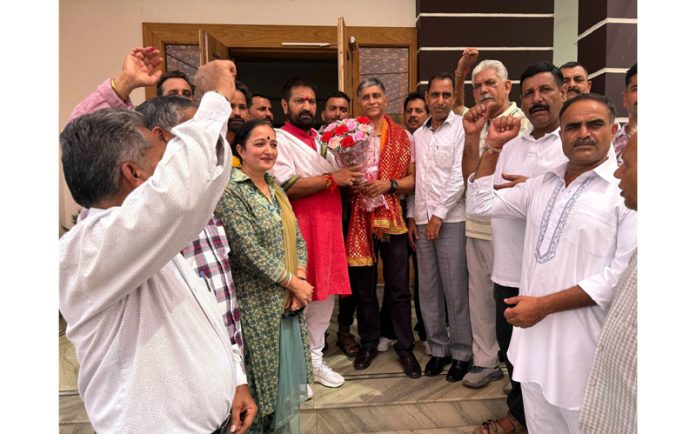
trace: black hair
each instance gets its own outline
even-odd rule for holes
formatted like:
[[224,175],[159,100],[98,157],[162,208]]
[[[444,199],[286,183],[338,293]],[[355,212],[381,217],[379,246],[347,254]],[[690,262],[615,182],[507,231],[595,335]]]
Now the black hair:
[[553,75],[555,81],[559,87],[563,86],[564,82],[562,73],[561,73],[560,69],[551,63],[547,62],[539,62],[528,66],[521,74],[520,83],[520,91],[524,80],[540,73],[549,72]]
[[295,77],[287,80],[284,84],[282,88],[282,97],[285,101],[289,102],[290,96],[293,88],[300,87],[305,87],[310,88],[315,92],[315,97],[318,91],[318,87],[314,83],[299,77]]
[[636,63],[627,70],[625,77],[625,84],[626,88],[628,88],[630,81],[633,76],[637,74],[637,63]]
[[447,80],[447,79],[451,81],[453,87],[454,89],[454,82],[455,84],[454,78],[451,74],[444,72],[440,73],[432,76],[429,80],[427,86],[427,91],[429,91],[434,80]]
[[163,94],[162,88],[162,84],[167,80],[171,78],[178,78],[182,79],[186,81],[190,87],[193,93],[195,93],[195,87],[186,74],[179,70],[173,70],[164,72],[156,84],[156,92],[157,96],[162,96]]
[[332,98],[342,98],[344,99],[350,104],[351,99],[348,95],[341,91],[337,91],[330,93],[326,98],[327,101]]
[[243,83],[237,80],[235,80],[235,86],[238,91],[242,92],[245,98],[247,108],[251,105],[252,97],[252,96],[247,86]]
[[570,68],[580,67],[584,70],[587,75],[589,73],[588,72],[587,68],[583,65],[576,61],[570,61],[565,63],[559,67],[560,70]]
[[610,123],[613,124],[615,119],[616,114],[616,110],[614,104],[604,95],[593,93],[584,93],[586,94],[581,94],[567,100],[563,104],[559,114],[559,119],[561,119],[564,113],[572,104],[585,100],[589,100],[598,102],[606,106],[609,112],[610,116]]
[[234,138],[233,143],[231,144],[233,155],[237,156],[241,161],[241,157],[237,151],[236,147],[238,144],[244,149],[246,149],[246,142],[252,131],[259,126],[266,125],[273,129],[273,123],[266,119],[254,119],[246,122],[242,124],[236,132]]
[[404,112],[406,111],[408,103],[411,101],[416,100],[421,100],[424,102],[426,113],[429,113],[429,109],[424,97],[419,93],[417,92],[412,92],[408,94],[404,100],[403,108]]

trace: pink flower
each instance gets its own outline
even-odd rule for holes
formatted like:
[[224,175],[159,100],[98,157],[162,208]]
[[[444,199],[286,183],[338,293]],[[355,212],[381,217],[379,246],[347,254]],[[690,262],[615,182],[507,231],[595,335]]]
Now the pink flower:
[[329,132],[335,129],[337,125],[337,122],[332,122],[334,123],[329,124],[324,131],[327,132]]
[[364,132],[360,131],[357,131],[353,136],[354,140],[357,142],[359,142],[364,140],[368,137],[367,136]]
[[356,121],[353,119],[347,119],[346,121],[345,119],[345,124],[349,131],[351,131],[355,130],[356,126]]
[[336,149],[340,146],[340,141],[341,141],[340,137],[337,137],[335,136],[331,138],[328,144],[328,145],[330,148],[335,150]]

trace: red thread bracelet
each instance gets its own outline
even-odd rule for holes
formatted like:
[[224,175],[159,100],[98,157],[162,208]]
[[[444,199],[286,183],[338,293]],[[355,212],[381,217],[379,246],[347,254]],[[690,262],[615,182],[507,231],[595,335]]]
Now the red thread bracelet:
[[336,189],[337,185],[334,178],[333,178],[332,174],[328,173],[324,173],[322,176],[326,179],[326,189],[333,193]]

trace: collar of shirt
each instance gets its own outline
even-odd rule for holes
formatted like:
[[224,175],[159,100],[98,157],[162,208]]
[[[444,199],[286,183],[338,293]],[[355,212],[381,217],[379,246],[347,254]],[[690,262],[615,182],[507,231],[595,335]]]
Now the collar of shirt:
[[[239,183],[244,182],[251,178],[239,168],[233,168],[230,177],[231,181]],[[275,177],[266,172],[264,176],[265,179],[271,189],[275,183]]]
[[309,133],[292,124],[287,120],[281,129],[293,135],[305,143],[313,149],[316,150],[316,140],[318,136],[317,131],[312,128],[309,131]]
[[523,139],[528,141],[537,142],[560,139],[560,126],[553,131],[544,135],[538,139],[535,139],[532,134],[533,130],[532,130],[527,134],[520,137]]
[[[441,127],[446,124],[451,124],[454,119],[456,115],[451,109],[446,119],[442,122]],[[432,125],[432,115],[427,118],[427,119],[423,125],[423,126],[431,129],[432,131],[431,123]],[[437,130],[432,130],[435,131]]]
[[[493,119],[498,118],[500,118],[499,117],[512,115],[521,110],[519,108],[516,104],[516,102],[512,101],[511,103],[510,101],[510,106],[500,114]],[[490,119],[489,122],[487,123],[490,123]]]
[[[607,155],[607,159],[601,164],[592,170],[595,174],[610,184],[616,183],[619,181],[613,175],[617,168],[617,163],[616,158],[611,158],[614,150],[610,149]],[[547,176],[554,176],[564,181],[568,163],[569,162],[565,162],[548,170]],[[583,174],[579,176],[584,176],[584,172]]]

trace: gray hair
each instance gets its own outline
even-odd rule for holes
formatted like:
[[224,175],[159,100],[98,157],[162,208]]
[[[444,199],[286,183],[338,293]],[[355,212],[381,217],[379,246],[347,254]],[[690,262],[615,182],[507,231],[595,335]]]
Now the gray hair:
[[66,182],[73,197],[78,204],[84,207],[93,207],[101,201],[110,198],[119,192],[121,178],[120,165],[127,161],[133,161],[139,164],[144,163],[144,153],[152,146],[138,128],[145,128],[142,114],[130,110],[120,109],[103,109],[77,118],[70,122],[60,135],[61,159]]
[[483,60],[473,69],[471,77],[473,82],[475,75],[482,71],[486,69],[494,69],[498,77],[502,82],[508,80],[508,72],[506,68],[503,63],[497,60]]
[[145,127],[151,130],[156,126],[169,131],[181,122],[184,114],[184,110],[195,106],[191,100],[178,96],[161,96],[147,100],[134,109],[142,114]]
[[384,85],[381,80],[375,77],[370,77],[365,79],[364,79],[359,83],[357,88],[356,95],[359,96],[362,90],[368,87],[373,86],[379,86],[386,96],[386,90]]

